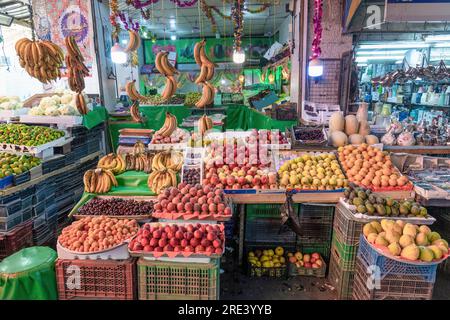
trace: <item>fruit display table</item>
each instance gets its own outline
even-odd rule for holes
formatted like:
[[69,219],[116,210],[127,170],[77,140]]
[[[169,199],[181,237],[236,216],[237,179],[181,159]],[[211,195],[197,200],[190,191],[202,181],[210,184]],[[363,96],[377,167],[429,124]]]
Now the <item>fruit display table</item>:
[[[138,123],[130,121],[110,121],[109,126],[112,145],[114,150],[117,148],[120,129],[129,128],[141,128],[158,130],[164,123],[166,112],[169,112],[177,118],[178,123],[182,123],[184,118],[188,117],[197,109],[193,109],[183,106],[141,106],[140,110],[143,114],[146,122],[142,123]],[[265,129],[275,129],[284,130],[292,126],[297,121],[283,121],[275,120],[255,110],[243,105],[231,105],[224,106],[226,117],[224,130],[246,130],[254,128]]]
[[419,154],[426,155],[424,154],[441,155],[446,155],[450,154],[450,146],[404,146],[406,147],[400,146],[384,146],[384,150],[386,150],[395,153],[402,153]]

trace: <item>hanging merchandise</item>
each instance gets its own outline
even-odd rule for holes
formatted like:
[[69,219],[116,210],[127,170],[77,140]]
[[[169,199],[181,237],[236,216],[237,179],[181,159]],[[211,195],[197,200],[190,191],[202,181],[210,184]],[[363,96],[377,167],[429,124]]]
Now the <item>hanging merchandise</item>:
[[319,58],[321,54],[321,46],[320,48],[322,37],[322,31],[323,31],[322,27],[323,5],[323,0],[315,0],[314,3],[314,15],[313,19],[314,37],[312,43],[312,55],[309,60],[313,60]]
[[139,100],[135,100],[130,108],[130,113],[132,118],[134,122],[141,123],[145,122],[139,111]]
[[231,16],[233,21],[234,29],[234,49],[235,53],[240,53],[242,49],[241,47],[242,43],[243,23],[244,25],[243,14],[243,9],[245,0],[235,0],[231,10]]
[[116,0],[111,0],[109,6],[110,4],[110,13],[111,11],[110,18],[110,22],[113,28],[112,36],[114,40],[119,38],[120,31],[121,29],[117,19],[119,17],[118,2],[117,0]]
[[155,61],[155,66],[159,73],[166,77],[166,85],[164,90],[162,94],[162,98],[167,101],[175,94],[178,84],[174,76],[179,73],[168,61],[168,52],[160,51],[157,55]]
[[205,50],[206,40],[201,41],[196,43],[194,47],[194,58],[196,62],[200,67],[200,73],[194,83],[203,85],[202,96],[200,100],[194,105],[199,108],[204,108],[212,103],[213,103],[215,95],[215,89],[213,85],[208,81],[212,80],[214,74],[214,70],[216,65],[207,57]]

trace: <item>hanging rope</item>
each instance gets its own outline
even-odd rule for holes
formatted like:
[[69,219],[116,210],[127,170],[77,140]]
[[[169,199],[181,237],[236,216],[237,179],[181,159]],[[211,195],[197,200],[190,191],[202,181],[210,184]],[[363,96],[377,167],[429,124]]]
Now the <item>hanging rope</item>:
[[29,0],[28,3],[29,3],[28,8],[30,16],[30,20],[31,34],[32,41],[35,41],[36,39],[35,30],[34,19],[34,15],[32,7],[31,0]]

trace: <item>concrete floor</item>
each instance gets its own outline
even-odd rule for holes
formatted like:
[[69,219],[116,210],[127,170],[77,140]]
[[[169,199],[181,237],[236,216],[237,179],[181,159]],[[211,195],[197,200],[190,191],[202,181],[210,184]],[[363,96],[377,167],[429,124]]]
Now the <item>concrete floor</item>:
[[[235,259],[234,254],[228,253],[222,261],[221,287],[220,300],[249,300],[253,299],[270,300],[337,300],[337,295],[335,289],[328,283],[326,278],[301,277],[291,277],[287,279],[257,278],[252,278],[245,275],[240,267],[237,266],[237,256]],[[450,261],[446,265],[446,270],[439,268],[434,289],[433,296],[433,300],[450,300]]]

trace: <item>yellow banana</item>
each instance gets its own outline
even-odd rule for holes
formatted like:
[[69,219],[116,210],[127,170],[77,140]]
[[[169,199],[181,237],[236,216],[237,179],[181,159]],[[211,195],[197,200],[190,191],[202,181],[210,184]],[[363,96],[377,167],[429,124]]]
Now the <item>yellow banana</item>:
[[200,69],[200,71],[199,75],[195,81],[196,84],[199,84],[207,80],[208,71],[208,67],[206,65],[202,65]]
[[201,66],[202,64],[200,57],[200,52],[205,44],[205,40],[204,40],[197,42],[194,47],[194,58],[197,64],[197,65]]

